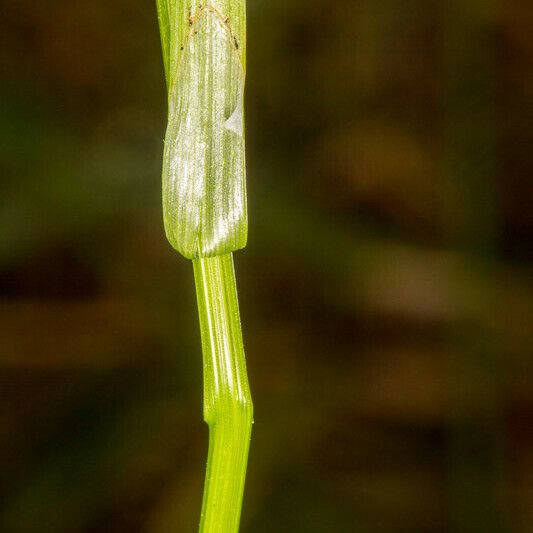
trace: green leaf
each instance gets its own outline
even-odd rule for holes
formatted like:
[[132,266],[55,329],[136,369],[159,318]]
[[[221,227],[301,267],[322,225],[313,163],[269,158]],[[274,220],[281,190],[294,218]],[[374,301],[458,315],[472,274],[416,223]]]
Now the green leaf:
[[169,0],[156,0],[157,9],[162,49],[163,60],[166,80],[168,85],[169,77],[170,47],[170,13]]

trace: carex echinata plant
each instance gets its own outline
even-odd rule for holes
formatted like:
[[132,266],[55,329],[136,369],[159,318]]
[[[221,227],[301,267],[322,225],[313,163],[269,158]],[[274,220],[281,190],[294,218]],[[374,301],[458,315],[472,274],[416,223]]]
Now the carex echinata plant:
[[168,122],[165,139],[163,163],[163,207],[165,231],[170,244],[192,263],[196,288],[202,344],[204,376],[204,419],[209,425],[209,449],[200,527],[201,533],[236,533],[239,525],[252,421],[252,404],[246,370],[232,253],[247,245],[247,214],[245,174],[244,97],[246,48],[246,25],[245,0],[156,0],[157,6],[168,95]]

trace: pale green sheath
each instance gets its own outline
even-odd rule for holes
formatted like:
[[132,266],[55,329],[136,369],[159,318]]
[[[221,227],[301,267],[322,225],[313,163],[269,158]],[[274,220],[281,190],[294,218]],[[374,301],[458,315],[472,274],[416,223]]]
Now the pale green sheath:
[[165,65],[169,95],[169,117],[165,140],[163,168],[163,210],[166,235],[172,246],[187,258],[192,259],[226,254],[245,247],[247,238],[247,216],[245,170],[244,116],[243,108],[245,71],[245,2],[230,0],[184,0],[180,2],[168,2],[159,12],[163,44],[169,47]]

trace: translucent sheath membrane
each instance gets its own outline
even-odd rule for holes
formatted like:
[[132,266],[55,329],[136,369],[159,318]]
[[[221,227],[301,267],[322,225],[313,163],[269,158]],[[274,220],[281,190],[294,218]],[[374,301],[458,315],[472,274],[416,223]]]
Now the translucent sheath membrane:
[[186,257],[191,259],[226,254],[244,247],[247,239],[247,220],[243,113],[245,45],[245,13],[244,0],[238,2],[227,0],[203,2],[189,0],[175,3],[174,11],[163,1],[158,4],[164,52],[167,45],[168,55],[165,59],[165,68],[169,90],[169,118],[165,141],[163,168],[163,203],[165,230],[171,245]]

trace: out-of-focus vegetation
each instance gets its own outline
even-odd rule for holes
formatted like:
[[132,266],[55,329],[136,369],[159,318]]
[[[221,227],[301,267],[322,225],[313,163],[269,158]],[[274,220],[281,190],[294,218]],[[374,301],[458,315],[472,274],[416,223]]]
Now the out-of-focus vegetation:
[[[533,38],[529,2],[438,2],[386,0],[274,0],[249,3],[247,121],[250,246],[236,258],[250,378],[254,392],[255,421],[242,526],[244,532],[530,531],[533,520],[533,428],[531,273]],[[5,533],[148,532],[195,531],[200,505],[208,431],[201,418],[201,354],[190,266],[168,248],[161,224],[160,171],[165,114],[165,93],[155,9],[153,1],[19,1],[2,3],[0,26],[0,295],[0,530]]]

